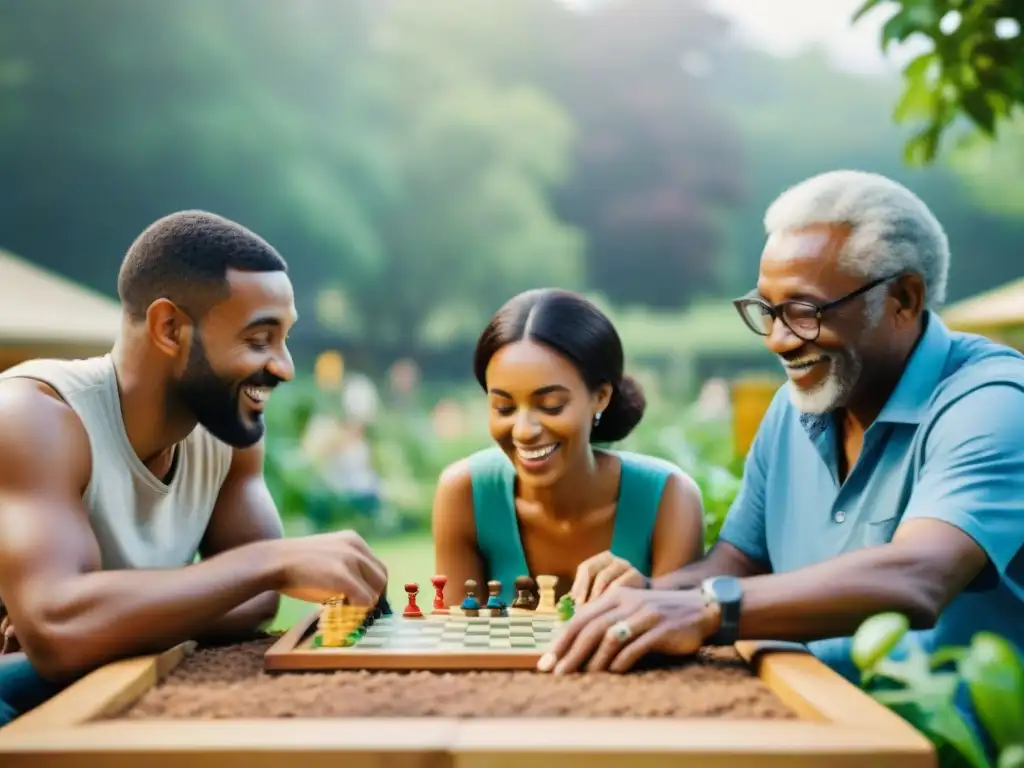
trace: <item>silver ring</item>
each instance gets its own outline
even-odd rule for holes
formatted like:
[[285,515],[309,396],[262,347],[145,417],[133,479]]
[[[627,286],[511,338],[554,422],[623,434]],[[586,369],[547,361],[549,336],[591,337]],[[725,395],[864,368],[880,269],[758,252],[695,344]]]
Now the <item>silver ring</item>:
[[619,621],[610,627],[609,632],[613,637],[621,642],[627,642],[632,636],[632,631],[629,625],[624,621]]

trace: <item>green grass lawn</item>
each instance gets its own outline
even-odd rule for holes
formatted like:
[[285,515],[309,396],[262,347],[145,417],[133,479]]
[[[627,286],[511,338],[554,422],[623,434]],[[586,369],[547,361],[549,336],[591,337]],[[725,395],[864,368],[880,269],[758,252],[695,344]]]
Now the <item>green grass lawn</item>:
[[[430,579],[433,575],[433,546],[429,535],[403,538],[369,541],[377,555],[388,566],[389,576],[388,598],[394,610],[401,611],[407,599],[402,586],[408,582],[414,581],[420,585],[419,602],[422,606],[424,597],[433,600],[433,588],[430,584]],[[280,608],[271,630],[286,630],[314,609],[314,605],[282,596]]]

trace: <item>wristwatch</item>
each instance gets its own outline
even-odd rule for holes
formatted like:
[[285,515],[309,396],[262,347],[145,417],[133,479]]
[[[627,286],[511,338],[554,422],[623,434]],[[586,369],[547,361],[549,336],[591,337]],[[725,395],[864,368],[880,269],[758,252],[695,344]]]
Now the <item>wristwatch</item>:
[[739,579],[731,576],[716,576],[703,580],[700,590],[706,605],[716,605],[720,613],[720,620],[718,629],[706,642],[710,645],[731,645],[737,640],[743,592]]

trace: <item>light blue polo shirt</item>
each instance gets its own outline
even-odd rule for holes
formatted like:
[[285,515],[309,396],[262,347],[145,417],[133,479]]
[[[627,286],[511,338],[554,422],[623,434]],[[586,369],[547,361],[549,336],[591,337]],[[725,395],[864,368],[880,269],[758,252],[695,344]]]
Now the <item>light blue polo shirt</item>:
[[[985,550],[991,565],[943,611],[934,628],[913,633],[927,651],[946,645],[966,645],[978,630],[994,631],[1024,649],[1024,355],[979,336],[950,332],[935,314],[928,313],[926,329],[889,401],[865,434],[862,453],[843,485],[838,483],[836,434],[830,417],[802,415],[789,401],[786,384],[779,390],[767,412],[747,458],[741,488],[719,535],[754,559],[770,564],[772,572],[790,572],[860,548],[888,543],[903,520],[932,517],[962,529]],[[848,637],[807,643],[810,651],[855,683],[860,676],[850,659]]]

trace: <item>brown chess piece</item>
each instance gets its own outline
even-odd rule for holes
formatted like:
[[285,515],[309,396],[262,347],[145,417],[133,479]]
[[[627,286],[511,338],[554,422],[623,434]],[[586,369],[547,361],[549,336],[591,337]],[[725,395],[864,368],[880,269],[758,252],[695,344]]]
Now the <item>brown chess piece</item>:
[[521,576],[516,578],[514,583],[516,591],[516,596],[511,607],[526,610],[535,610],[538,603],[538,599],[536,595],[536,585],[532,578],[528,576]]

